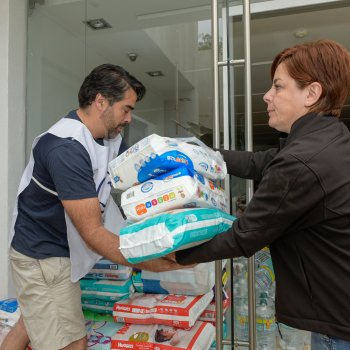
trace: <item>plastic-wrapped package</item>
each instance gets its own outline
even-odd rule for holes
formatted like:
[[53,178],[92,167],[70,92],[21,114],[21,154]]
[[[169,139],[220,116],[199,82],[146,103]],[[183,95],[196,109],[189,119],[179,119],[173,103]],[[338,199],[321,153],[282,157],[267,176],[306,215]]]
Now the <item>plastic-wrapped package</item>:
[[0,302],[0,324],[3,326],[2,333],[5,333],[8,329],[5,327],[13,327],[16,323],[18,320],[20,316],[20,311],[17,299],[13,298],[2,300]]
[[[209,263],[202,263],[190,268],[186,268],[178,270],[163,272],[140,271],[140,283],[135,285],[139,286],[141,282],[142,284],[141,290],[135,286],[136,291],[142,291],[146,293],[174,294],[193,295],[201,295],[211,291],[215,284],[215,262],[211,262]],[[133,275],[133,283],[137,277]]]
[[115,301],[127,297],[134,292],[134,288],[131,279],[124,281],[101,280],[85,279],[80,279],[80,285],[82,292],[82,298],[89,299],[97,299],[105,301]]
[[89,273],[84,276],[84,278],[99,279],[123,280],[126,280],[130,278],[132,273],[132,268],[128,266],[124,266],[119,264],[114,263],[107,259],[102,259],[96,263],[90,271]]
[[[224,179],[227,172],[226,165],[220,153],[209,148],[196,138],[186,139],[190,142],[185,142],[185,139],[178,139],[163,137],[156,134],[152,134],[138,142],[109,163],[108,167],[112,182],[113,187],[120,190],[124,190],[137,184],[141,183],[177,168],[184,166],[192,172],[196,171],[206,177],[212,179]],[[201,146],[193,144],[195,142]]]
[[11,331],[12,327],[8,326],[9,325],[1,324],[0,322],[0,347],[2,343],[5,338],[6,338],[7,334]]
[[[199,321],[210,322],[213,324],[217,323],[216,322],[216,308],[215,301],[212,301],[208,306],[202,313],[199,318]],[[231,299],[227,298],[223,300],[222,311],[223,309],[223,315],[225,315],[225,313],[227,310],[230,304],[230,300]]]
[[215,327],[209,323],[197,321],[193,327],[190,330],[176,329],[172,327],[156,325],[144,325],[126,324],[112,337],[111,350],[122,350],[126,349],[137,350],[208,350],[214,339],[215,335]]
[[[113,308],[115,301],[108,301],[102,300],[95,298],[83,298],[85,297],[81,298],[82,308],[83,310],[88,311],[97,312],[97,313],[113,315]],[[118,299],[121,300],[122,298]],[[126,295],[125,298],[127,297]]]
[[120,249],[124,257],[131,263],[136,263],[163,256],[174,251],[198,245],[229,229],[236,218],[218,209],[206,208],[194,208],[192,209],[181,209],[162,213],[143,220],[125,227],[120,230]]
[[85,324],[87,335],[87,348],[90,350],[111,350],[111,342],[112,336],[114,336],[118,330],[124,326],[123,324],[113,322],[99,321],[94,321],[88,320]]
[[129,221],[134,222],[142,220],[144,218],[166,211],[183,208],[193,208],[197,207],[212,208],[217,208],[227,212],[227,203],[224,191],[215,181],[209,180],[196,172],[193,174],[186,168],[182,167],[157,178],[149,180],[139,185],[130,188],[121,194],[121,205],[125,215]]
[[213,291],[200,296],[191,296],[168,294],[169,295],[159,294],[154,294],[134,293],[129,299],[125,299],[114,304],[113,312],[113,316],[116,322],[121,322],[137,324],[162,324],[182,328],[188,328],[193,326],[201,314],[213,299]]

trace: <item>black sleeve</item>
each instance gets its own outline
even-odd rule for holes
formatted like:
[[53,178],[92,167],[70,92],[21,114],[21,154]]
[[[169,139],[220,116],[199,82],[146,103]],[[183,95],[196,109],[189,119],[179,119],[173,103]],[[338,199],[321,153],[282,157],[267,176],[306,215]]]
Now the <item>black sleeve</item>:
[[273,148],[266,151],[256,152],[237,151],[227,150],[219,150],[223,157],[225,162],[226,162],[228,174],[236,176],[242,178],[247,179],[251,179],[256,181],[260,181],[262,176],[263,171],[268,163],[275,157],[278,152],[278,148]]
[[[184,265],[240,256],[248,257],[285,234],[297,232],[306,228],[302,225],[311,225],[310,213],[317,205],[322,208],[321,202],[325,195],[322,186],[314,173],[303,163],[292,157],[279,161],[273,161],[267,170],[257,190],[248,205],[243,215],[234,222],[232,228],[228,231],[199,246],[177,252],[175,257],[179,263]],[[319,220],[323,219],[322,212],[315,216]]]
[[231,229],[225,232],[214,237],[213,239],[198,246],[183,250],[176,251],[176,260],[179,264],[184,265],[189,265],[189,264],[206,262],[223,259],[236,257],[240,256],[244,256],[244,251],[240,247],[237,241],[232,227]]

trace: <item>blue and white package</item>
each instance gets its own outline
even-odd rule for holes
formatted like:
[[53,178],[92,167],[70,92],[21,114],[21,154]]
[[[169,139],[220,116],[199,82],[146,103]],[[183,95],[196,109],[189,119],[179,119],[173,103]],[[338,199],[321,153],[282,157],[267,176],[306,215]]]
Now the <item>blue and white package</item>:
[[171,211],[156,215],[125,227],[120,230],[120,249],[125,258],[131,263],[137,263],[163,256],[177,250],[188,248],[202,243],[212,238],[216,235],[226,231],[231,227],[236,218],[218,209],[208,208],[194,208],[192,209],[182,209]]
[[113,187],[119,190],[125,190],[137,184],[159,176],[174,169],[185,166],[192,173],[196,171],[206,177],[212,179],[224,179],[227,172],[226,165],[220,153],[211,149],[195,138],[188,139],[193,143],[186,142],[182,139],[168,138],[160,136],[156,134],[152,134],[138,142],[120,155],[111,161],[108,166],[111,177]]
[[0,326],[7,327],[13,327],[16,323],[18,320],[20,316],[20,311],[18,303],[16,299],[14,298],[10,298],[12,299],[1,300],[0,303]]
[[[140,276],[137,278],[135,275],[133,282],[138,279],[142,284],[142,291],[145,293],[172,294],[185,295],[193,295],[191,296],[206,294],[215,286],[215,262],[210,262],[208,263],[202,263],[192,267],[178,270],[162,272],[154,272],[143,270],[139,272]],[[137,290],[136,285],[135,288]]]
[[217,208],[227,212],[227,203],[224,190],[214,181],[206,178],[197,172],[191,173],[187,168],[181,167],[154,179],[149,180],[139,185],[130,188],[122,193],[121,198],[121,204],[124,214],[130,222],[136,222],[141,220],[146,217],[152,216],[159,213],[175,209],[200,207]]
[[18,303],[17,299],[13,298],[11,298],[9,299],[1,300],[0,303],[0,310],[10,313],[12,313],[16,311],[18,307]]

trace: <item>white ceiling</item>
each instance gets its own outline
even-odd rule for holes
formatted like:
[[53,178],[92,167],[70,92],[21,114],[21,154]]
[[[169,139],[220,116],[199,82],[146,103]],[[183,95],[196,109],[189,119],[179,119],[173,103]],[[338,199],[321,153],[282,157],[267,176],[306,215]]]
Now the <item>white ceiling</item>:
[[[45,0],[41,0],[34,11],[39,10],[46,16],[66,29],[73,35],[86,41],[88,46],[102,53],[106,60],[120,64],[145,83],[146,87],[168,102],[177,97],[186,97],[186,91],[195,90],[199,97],[199,123],[210,123],[212,104],[212,92],[211,81],[212,67],[210,50],[200,56],[189,51],[187,47],[197,50],[196,43],[185,44],[186,40],[194,40],[192,35],[185,36],[187,25],[190,33],[190,24],[209,19],[211,15],[211,0]],[[270,0],[266,1],[252,1],[251,39],[252,61],[252,76],[254,139],[257,144],[272,144],[276,141],[274,135],[267,125],[266,107],[262,100],[263,93],[270,87],[269,66],[276,53],[285,48],[301,42],[324,38],[337,40],[350,50],[350,1],[331,1],[319,0],[320,6],[301,6],[301,1]],[[235,59],[243,58],[243,27],[239,13],[241,1],[230,1],[231,11],[234,15],[232,29],[234,34],[233,49]],[[243,67],[234,69],[235,83],[235,111],[244,115],[244,98]],[[94,32],[82,23],[85,19],[104,18],[113,28]],[[160,78],[149,78],[145,72],[159,70],[165,74]],[[296,38],[293,33],[299,29],[304,29],[308,32],[306,38]],[[136,52],[139,56],[135,62],[130,62],[126,54],[130,52]],[[176,64],[179,71],[178,94],[174,93],[176,74]],[[165,38],[161,35],[163,31],[169,38],[168,46],[164,45]],[[285,10],[286,4],[293,4],[299,8]],[[178,33],[179,37],[168,35],[171,30]],[[302,1],[308,5],[313,4],[316,0]],[[158,28],[157,35],[152,38],[154,28]],[[348,116],[350,110],[348,106],[345,111]]]

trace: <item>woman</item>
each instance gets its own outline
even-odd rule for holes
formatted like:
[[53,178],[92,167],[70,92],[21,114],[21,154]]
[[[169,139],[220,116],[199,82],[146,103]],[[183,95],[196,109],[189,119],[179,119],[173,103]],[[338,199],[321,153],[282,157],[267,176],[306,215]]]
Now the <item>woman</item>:
[[276,56],[271,66],[272,87],[265,95],[270,127],[288,134],[278,148],[262,152],[222,151],[229,174],[258,181],[259,185],[243,215],[234,222],[232,229],[197,247],[177,252],[176,261],[183,265],[240,256],[248,257],[269,244],[276,277],[276,319],[292,327],[312,331],[312,350],[327,349],[350,349],[350,289],[350,231],[350,137],[348,129],[338,118],[350,91],[350,60],[348,50],[339,44],[329,40],[320,40],[315,42],[302,44],[284,50]]

